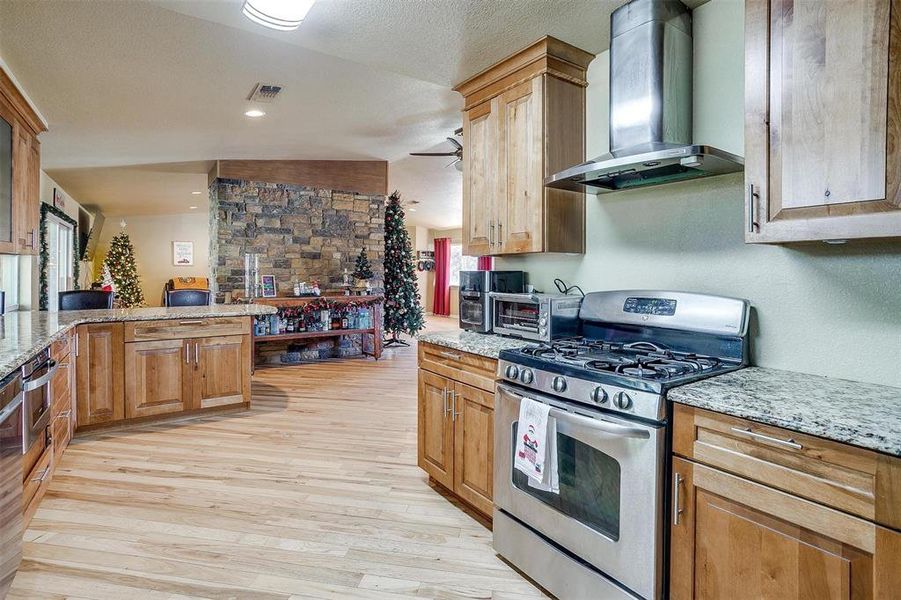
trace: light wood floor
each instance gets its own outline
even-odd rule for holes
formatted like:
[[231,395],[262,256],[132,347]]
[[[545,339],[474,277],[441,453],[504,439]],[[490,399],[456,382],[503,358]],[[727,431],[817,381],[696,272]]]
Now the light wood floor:
[[[24,558],[9,598],[175,599],[198,598],[272,599],[543,598],[542,594],[492,553],[489,531],[434,490],[416,464],[416,380],[415,347],[387,351],[382,361],[356,360],[258,371],[253,383],[254,408],[248,412],[152,426],[76,439],[67,451],[25,538]],[[431,326],[445,329],[443,320]]]

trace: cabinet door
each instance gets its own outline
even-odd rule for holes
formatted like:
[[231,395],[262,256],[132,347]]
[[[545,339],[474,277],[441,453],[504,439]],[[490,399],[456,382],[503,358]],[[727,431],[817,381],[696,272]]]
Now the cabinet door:
[[454,425],[450,413],[449,396],[455,383],[448,379],[420,369],[418,385],[418,465],[440,484],[452,490],[454,486]]
[[196,338],[188,341],[193,352],[194,366],[191,409],[208,408],[250,401],[250,341],[247,335],[234,335],[204,338]]
[[500,123],[501,140],[499,154],[500,165],[498,237],[503,254],[534,252],[540,252],[543,247],[544,188],[543,183],[543,78],[536,77],[509,90],[500,96],[498,119]]
[[492,254],[496,246],[497,171],[498,167],[497,158],[497,99],[493,99],[465,112],[463,122],[463,136],[465,147],[463,157],[463,245],[465,254],[475,256]]
[[846,514],[706,466],[673,458],[674,498],[671,520],[670,599],[675,600],[869,600],[897,598],[901,587],[901,534]]
[[775,242],[901,236],[901,112],[901,5],[891,0],[861,0],[852,4],[814,0],[748,0],[746,7],[746,242]]
[[99,323],[78,326],[76,349],[77,411],[77,426],[81,427],[121,420],[125,418],[124,395],[124,356],[123,323]]
[[463,384],[455,383],[452,404],[454,427],[454,492],[486,515],[491,515],[493,507],[493,494],[494,398],[494,394]]
[[[17,249],[16,228],[15,200],[17,196],[17,179],[15,175],[15,167],[9,170],[0,172],[0,253],[15,253]],[[15,120],[12,116],[13,109],[0,94],[0,164],[7,164],[7,161],[15,161],[17,142]]]
[[162,341],[125,343],[125,418],[135,418],[184,411],[190,404],[193,391],[193,379],[195,366],[191,360],[190,342],[181,340],[166,340]]
[[27,174],[26,194],[21,212],[23,216],[23,236],[25,240],[25,246],[22,253],[38,255],[39,237],[38,233],[40,209],[40,143],[36,137],[31,137],[29,147]]

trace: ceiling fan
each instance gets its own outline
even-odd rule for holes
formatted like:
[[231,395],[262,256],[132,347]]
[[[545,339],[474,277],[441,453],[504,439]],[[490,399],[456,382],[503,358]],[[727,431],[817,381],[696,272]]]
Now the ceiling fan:
[[[446,152],[418,152],[410,153],[411,156],[427,156],[452,157],[455,159],[446,166],[454,166],[458,171],[462,171],[463,149],[463,145],[453,137],[447,137],[446,140],[452,144],[454,148],[452,151]],[[454,131],[454,136],[462,136],[462,128],[459,128]]]

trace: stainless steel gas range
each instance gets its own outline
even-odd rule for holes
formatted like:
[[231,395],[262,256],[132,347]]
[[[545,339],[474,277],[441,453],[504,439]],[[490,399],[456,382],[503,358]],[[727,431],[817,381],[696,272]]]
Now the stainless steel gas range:
[[[500,353],[495,403],[494,490],[494,548],[502,556],[560,599],[660,599],[664,595],[665,510],[670,494],[666,485],[668,445],[666,391],[675,386],[738,369],[747,364],[749,303],[745,300],[680,292],[654,291],[593,292],[584,297],[579,314],[583,336]],[[525,397],[550,405],[550,417],[556,420],[559,494],[530,486],[527,476],[512,467],[520,403]]]

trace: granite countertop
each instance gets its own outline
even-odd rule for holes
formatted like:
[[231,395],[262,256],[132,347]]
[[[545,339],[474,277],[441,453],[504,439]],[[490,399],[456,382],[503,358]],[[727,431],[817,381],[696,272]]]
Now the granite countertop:
[[901,388],[866,383],[766,368],[750,367],[669,390],[668,397],[672,401],[780,427],[901,457]]
[[418,341],[443,346],[464,352],[495,359],[501,350],[521,348],[535,344],[526,340],[499,336],[492,334],[484,334],[462,330],[454,330],[421,334],[417,337]]
[[162,307],[54,312],[38,311],[19,311],[7,313],[0,322],[0,376],[7,374],[23,364],[48,345],[61,338],[68,331],[79,324],[105,322],[243,316],[270,314],[278,310],[274,307],[255,304],[245,305],[217,305],[194,307]]

